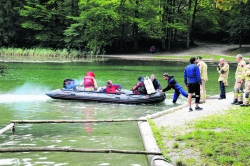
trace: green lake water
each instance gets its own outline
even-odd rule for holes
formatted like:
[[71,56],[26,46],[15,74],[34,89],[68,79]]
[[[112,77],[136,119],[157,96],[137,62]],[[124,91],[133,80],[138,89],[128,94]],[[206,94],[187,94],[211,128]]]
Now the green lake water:
[[[113,83],[121,83],[124,89],[131,89],[137,82],[138,75],[149,76],[154,73],[164,88],[168,84],[161,78],[164,72],[174,75],[178,83],[183,86],[183,75],[184,67],[189,63],[177,62],[136,61],[116,60],[106,60],[108,61],[94,62],[62,63],[7,63],[10,69],[10,75],[0,79],[0,129],[9,124],[10,120],[53,120],[58,119],[68,120],[91,119],[118,119],[137,118],[173,107],[172,100],[173,89],[166,93],[167,97],[165,101],[161,103],[149,105],[131,105],[104,103],[55,100],[46,96],[45,93],[54,89],[61,88],[64,79],[69,78],[75,79],[79,84],[87,70],[91,70],[95,72],[97,82],[99,86],[104,86],[109,79],[113,80]],[[130,123],[107,123],[71,124],[17,124],[15,134],[11,134],[10,131],[0,135],[0,148],[17,147],[62,147],[96,149],[144,150],[143,145],[137,125],[134,121]],[[28,153],[0,153],[0,165],[89,165],[93,166],[104,165],[145,166],[149,165],[145,155],[109,154],[97,154],[54,152],[32,152]],[[208,63],[208,72],[209,80],[207,83],[207,95],[213,95],[219,93],[218,75],[216,69],[217,63]],[[228,92],[232,90],[234,80],[235,64],[230,64],[230,75]],[[181,96],[177,101],[178,105],[185,103],[186,99]]]

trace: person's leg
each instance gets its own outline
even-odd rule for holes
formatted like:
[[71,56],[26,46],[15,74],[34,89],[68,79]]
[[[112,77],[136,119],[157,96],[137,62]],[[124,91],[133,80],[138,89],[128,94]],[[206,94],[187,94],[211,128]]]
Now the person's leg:
[[238,103],[239,91],[240,91],[241,83],[239,81],[241,80],[236,79],[234,87],[234,99],[232,103],[230,104],[234,104]]
[[188,100],[187,98],[189,108],[189,112],[193,111],[192,106],[191,108],[192,100],[192,96],[194,92],[194,87],[192,83],[188,84]]
[[202,80],[202,85],[200,85],[200,97],[202,102],[205,103],[206,97],[206,92],[205,87],[206,81]]
[[175,90],[173,97],[173,103],[175,104],[180,94],[178,90]]
[[199,107],[200,97],[200,87],[199,83],[196,83],[195,90],[195,96],[196,94],[195,102],[196,106],[195,108],[196,110],[200,110],[203,109]]
[[225,85],[223,81],[221,81],[221,90],[222,98],[225,99],[226,98]]

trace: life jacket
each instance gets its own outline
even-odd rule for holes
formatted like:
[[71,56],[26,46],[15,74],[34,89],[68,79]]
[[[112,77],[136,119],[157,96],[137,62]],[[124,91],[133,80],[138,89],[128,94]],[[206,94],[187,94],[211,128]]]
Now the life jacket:
[[140,86],[138,88],[138,92],[139,90],[140,94],[147,94],[147,91],[145,86],[143,82],[140,82]]
[[120,87],[118,85],[114,85],[110,84],[106,86],[106,93],[116,93],[116,90]]
[[84,88],[94,88],[94,82],[95,74],[92,72],[87,72],[85,77],[84,78]]

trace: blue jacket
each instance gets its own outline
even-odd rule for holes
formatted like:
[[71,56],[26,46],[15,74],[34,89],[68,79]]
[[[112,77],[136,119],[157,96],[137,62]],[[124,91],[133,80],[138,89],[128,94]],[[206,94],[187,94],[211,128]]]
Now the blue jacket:
[[194,83],[199,82],[197,83],[202,84],[202,80],[201,79],[199,67],[195,64],[191,64],[187,66],[184,71],[184,81],[185,85],[188,85],[188,83]]

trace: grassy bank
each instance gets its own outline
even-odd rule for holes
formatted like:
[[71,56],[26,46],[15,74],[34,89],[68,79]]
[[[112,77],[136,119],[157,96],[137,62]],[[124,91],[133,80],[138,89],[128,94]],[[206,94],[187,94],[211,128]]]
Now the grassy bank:
[[23,48],[6,48],[2,47],[1,49],[0,47],[0,57],[4,60],[42,60],[40,61],[47,60],[59,60],[57,59],[66,60],[72,60],[76,59],[80,60],[103,60],[103,56],[101,55],[94,55],[94,51],[87,52],[89,51],[80,51],[73,49],[59,49],[39,48],[33,48],[29,49]]
[[249,108],[242,108],[238,107],[237,109],[228,110],[225,114],[221,115],[215,115],[208,117],[202,119],[195,122],[194,125],[189,125],[184,127],[172,128],[166,128],[168,127],[161,128],[161,132],[156,135],[157,137],[161,136],[160,140],[164,140],[164,146],[160,145],[161,149],[170,156],[172,161],[174,165],[236,165],[240,166],[246,165],[250,165],[250,120],[250,113]]

